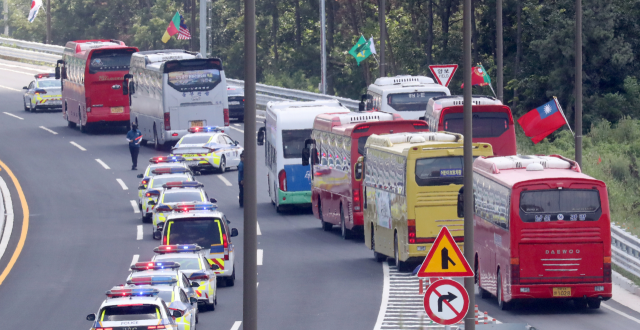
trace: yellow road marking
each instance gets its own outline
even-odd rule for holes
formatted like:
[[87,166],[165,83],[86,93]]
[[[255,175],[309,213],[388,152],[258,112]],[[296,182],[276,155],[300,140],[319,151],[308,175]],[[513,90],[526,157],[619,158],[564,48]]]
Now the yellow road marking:
[[4,270],[0,276],[0,285],[1,285],[12,269],[16,262],[24,246],[26,240],[29,224],[29,211],[26,199],[20,184],[16,177],[6,164],[0,161],[0,167],[4,169],[11,178],[18,193],[20,201],[22,206],[23,216],[23,223],[19,241],[13,254],[7,266]]

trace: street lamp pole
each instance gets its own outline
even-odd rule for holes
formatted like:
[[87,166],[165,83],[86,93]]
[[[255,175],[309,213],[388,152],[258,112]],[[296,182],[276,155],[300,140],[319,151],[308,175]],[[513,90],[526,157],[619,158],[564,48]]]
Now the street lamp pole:
[[575,78],[575,125],[575,161],[582,167],[582,104],[583,99],[582,84],[582,6],[582,0],[575,0]]

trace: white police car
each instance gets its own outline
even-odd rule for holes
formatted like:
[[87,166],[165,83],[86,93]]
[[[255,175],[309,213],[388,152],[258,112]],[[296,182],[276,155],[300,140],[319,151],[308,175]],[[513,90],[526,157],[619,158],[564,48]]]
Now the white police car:
[[184,157],[188,165],[193,168],[205,170],[217,170],[222,173],[226,171],[229,167],[238,166],[240,159],[240,155],[244,149],[240,146],[238,141],[233,140],[229,135],[225,134],[223,128],[207,126],[209,127],[193,127],[189,129],[190,134],[183,136],[172,150],[172,155]]
[[127,277],[126,281],[131,284],[137,281],[146,281],[150,279],[152,280],[156,277],[164,278],[169,277],[176,279],[176,285],[184,290],[189,297],[198,298],[192,286],[200,286],[191,283],[183,272],[179,270],[180,266],[178,263],[172,262],[158,262],[150,261],[148,262],[138,262],[130,267],[131,271],[130,275]]
[[192,176],[190,170],[182,168],[161,168],[151,171],[157,174],[163,174],[151,177],[147,186],[143,193],[143,197],[141,201],[142,206],[141,209],[142,223],[151,222],[154,205],[149,205],[150,200],[156,204],[165,184],[171,182],[195,181]]
[[142,179],[139,185],[138,190],[138,205],[141,210],[142,206],[142,201],[144,193],[151,178],[152,177],[159,174],[154,173],[153,170],[163,168],[181,168],[190,169],[187,165],[183,163],[185,158],[178,156],[160,156],[158,157],[154,157],[149,159],[150,165],[148,165],[144,172],[137,175],[137,179],[138,178]]
[[196,203],[207,202],[209,201],[213,203],[217,202],[214,198],[209,199],[206,193],[203,189],[204,185],[196,181],[186,181],[184,182],[169,182],[163,185],[163,189],[158,197],[157,201],[149,201],[147,204],[153,206],[152,219],[153,229],[152,231],[154,239],[160,239],[162,227],[166,218],[165,213],[170,212],[177,207],[179,208],[181,203],[187,202]]

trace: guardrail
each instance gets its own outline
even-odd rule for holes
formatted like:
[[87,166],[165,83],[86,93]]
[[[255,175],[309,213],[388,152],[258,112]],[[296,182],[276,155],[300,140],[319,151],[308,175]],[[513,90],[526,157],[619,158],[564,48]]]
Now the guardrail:
[[611,226],[612,250],[612,262],[632,274],[640,278],[640,239],[613,223]]
[[[0,46],[0,56],[30,60],[54,64],[59,60],[65,47],[60,46],[44,44],[0,37],[0,44],[8,45],[12,47]],[[264,109],[269,101],[285,101],[289,100],[300,101],[307,101],[336,99],[343,105],[352,110],[358,110],[359,101],[351,99],[322,94],[279,87],[261,84],[257,84],[256,88],[257,96],[257,104]],[[242,87],[245,81],[227,78],[227,84],[230,86]]]

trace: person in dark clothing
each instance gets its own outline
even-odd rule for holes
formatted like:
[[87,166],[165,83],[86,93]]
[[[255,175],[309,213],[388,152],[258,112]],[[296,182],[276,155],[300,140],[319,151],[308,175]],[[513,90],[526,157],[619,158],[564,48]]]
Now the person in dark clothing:
[[137,160],[140,148],[140,143],[142,139],[142,134],[137,128],[137,124],[132,124],[131,129],[127,134],[126,138],[129,143],[129,148],[131,156],[132,162],[132,170],[137,170]]
[[243,207],[243,188],[244,180],[243,182],[244,176],[244,163],[243,165],[244,159],[244,151],[243,151],[240,156],[240,162],[238,165],[238,174],[239,194],[239,203],[240,207]]

